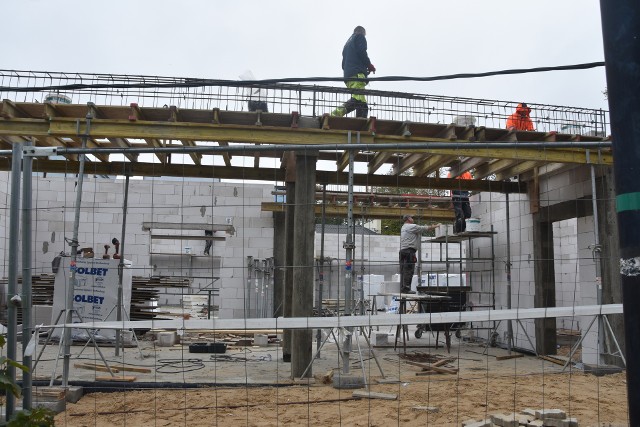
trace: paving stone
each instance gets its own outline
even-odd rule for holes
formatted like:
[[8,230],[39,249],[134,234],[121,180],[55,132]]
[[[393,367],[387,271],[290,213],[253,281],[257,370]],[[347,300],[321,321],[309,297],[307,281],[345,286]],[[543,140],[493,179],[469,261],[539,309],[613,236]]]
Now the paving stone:
[[544,426],[555,427],[578,427],[578,422],[576,418],[567,418],[563,419],[548,419],[544,420]]
[[527,408],[523,410],[522,409],[521,413],[527,415],[531,416],[536,417],[536,410],[529,408]]
[[516,414],[515,418],[521,426],[522,425],[526,425],[530,422],[534,420],[535,420],[535,415],[527,414],[529,415],[525,414],[519,413],[521,414]]
[[490,427],[493,425],[491,421],[491,420],[486,419],[481,421],[473,420],[468,420],[463,422],[462,425],[464,427]]
[[551,419],[565,419],[566,417],[566,412],[562,410],[558,409],[548,409],[546,410],[537,410],[536,413],[536,418],[544,420]]
[[623,368],[618,366],[612,365],[598,365],[584,364],[584,373],[590,373],[597,376],[601,376],[613,374],[618,373],[623,371]]
[[518,427],[520,422],[516,419],[517,413],[512,413],[510,414],[493,414],[490,416],[492,422],[498,426],[505,427]]
[[541,420],[533,420],[526,424],[527,427],[542,427],[544,426],[544,422]]

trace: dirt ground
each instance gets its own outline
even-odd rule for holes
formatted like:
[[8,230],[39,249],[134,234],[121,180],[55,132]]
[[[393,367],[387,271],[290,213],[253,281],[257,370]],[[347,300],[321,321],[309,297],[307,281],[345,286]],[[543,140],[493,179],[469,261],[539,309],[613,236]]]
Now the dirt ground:
[[[499,376],[479,372],[477,376],[465,378],[441,375],[418,377],[411,382],[371,385],[371,391],[398,395],[396,400],[366,399],[352,399],[352,390],[341,390],[319,383],[309,386],[265,387],[255,388],[238,387],[179,390],[162,390],[88,394],[76,404],[68,404],[67,411],[56,416],[56,426],[185,426],[228,425],[247,426],[299,425],[330,426],[336,425],[365,426],[411,425],[458,426],[464,421],[474,418],[480,420],[493,413],[516,412],[526,408],[539,409],[562,409],[570,416],[578,419],[580,426],[627,425],[627,400],[625,374],[617,374],[601,377],[580,373],[557,373]],[[436,407],[433,411],[414,407]]]

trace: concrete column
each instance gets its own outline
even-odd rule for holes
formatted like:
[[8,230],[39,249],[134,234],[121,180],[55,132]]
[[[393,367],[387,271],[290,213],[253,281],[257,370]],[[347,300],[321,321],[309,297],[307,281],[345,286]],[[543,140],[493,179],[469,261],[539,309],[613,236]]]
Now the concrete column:
[[[292,317],[309,317],[313,315],[314,266],[315,202],[315,184],[317,153],[308,153],[304,152],[296,154],[296,209],[294,219],[293,287],[292,304]],[[301,377],[313,358],[312,345],[313,330],[309,329],[299,329],[292,332],[292,347],[291,372],[292,378]],[[306,377],[311,377],[312,373],[310,368],[306,373]]]
[[[556,303],[555,298],[555,276],[554,259],[553,236],[553,223],[542,216],[546,216],[540,213],[533,215],[533,224],[534,256],[535,264],[534,268],[535,286],[534,307],[555,307]],[[556,345],[557,340],[556,331],[556,322],[555,318],[548,318],[544,319],[535,319],[536,349],[537,353],[542,355],[555,354],[557,350]]]
[[[296,186],[295,182],[286,182],[286,201],[284,245],[285,243],[285,279],[283,293],[283,317],[292,317],[293,274],[293,267],[294,242],[295,238],[294,231],[294,218],[296,210],[295,207],[296,198],[295,196]],[[291,362],[292,346],[292,330],[284,330],[283,337],[283,362]]]
[[272,317],[280,317],[284,315],[284,301],[285,273],[284,269],[286,265],[286,240],[281,237],[285,236],[286,228],[286,218],[284,212],[276,212],[273,214],[274,222],[274,240],[273,244],[274,270],[273,309]]

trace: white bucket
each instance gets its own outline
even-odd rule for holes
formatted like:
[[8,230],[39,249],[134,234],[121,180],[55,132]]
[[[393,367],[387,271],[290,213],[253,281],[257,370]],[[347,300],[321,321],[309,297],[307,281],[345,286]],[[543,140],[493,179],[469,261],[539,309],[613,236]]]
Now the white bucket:
[[478,218],[468,218],[470,219],[466,219],[466,231],[469,232],[479,232],[480,230],[480,219]]
[[175,332],[160,332],[162,333],[158,333],[158,343],[157,341],[158,346],[163,347],[170,347],[176,344],[177,342],[177,333]]
[[384,345],[388,345],[388,334],[386,333],[379,333],[379,332],[375,334],[375,345],[379,346]]
[[133,343],[133,331],[129,330],[122,330],[121,333],[122,339],[122,343],[125,345],[132,345]]
[[254,334],[254,345],[259,346],[267,346],[268,344],[268,336],[264,334]]

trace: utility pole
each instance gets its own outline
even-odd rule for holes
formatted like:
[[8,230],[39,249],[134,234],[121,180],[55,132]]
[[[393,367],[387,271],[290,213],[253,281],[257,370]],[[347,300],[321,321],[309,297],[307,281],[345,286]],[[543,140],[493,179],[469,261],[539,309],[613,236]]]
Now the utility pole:
[[638,337],[640,330],[640,312],[637,308],[637,303],[640,299],[640,180],[638,176],[640,172],[640,3],[636,0],[600,0],[609,105],[613,142],[614,171],[616,190],[616,206],[620,239],[620,268],[623,300],[625,336],[627,359],[627,378],[629,417],[629,426],[640,426],[640,361],[637,357],[640,352],[640,341]]

